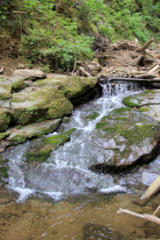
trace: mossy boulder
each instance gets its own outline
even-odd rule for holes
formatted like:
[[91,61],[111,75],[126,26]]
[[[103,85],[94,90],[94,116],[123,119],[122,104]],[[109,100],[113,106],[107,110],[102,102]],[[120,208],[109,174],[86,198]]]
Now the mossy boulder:
[[28,85],[24,82],[25,78],[20,76],[11,76],[13,77],[9,77],[1,78],[0,81],[0,99],[9,99],[11,95],[11,92],[15,92],[19,91],[23,89]]
[[73,107],[72,105],[66,97],[56,88],[55,88],[48,86],[44,86],[46,87],[32,89],[34,88],[28,88],[24,90],[19,93],[16,93],[12,94],[12,98],[11,109],[12,107],[11,116],[11,120],[13,123],[17,123],[21,125],[25,125],[32,122],[36,122],[38,119],[43,118],[44,120],[51,119],[56,119],[66,115],[71,114]]
[[160,123],[160,90],[155,89],[157,90],[147,90],[139,94],[133,96],[129,96],[123,99],[123,103],[128,106],[132,107],[136,106],[138,110],[144,114],[153,118],[158,122]]
[[48,120],[44,122],[31,124],[28,125],[16,130],[15,132],[11,133],[8,139],[8,141],[20,142],[24,142],[26,139],[34,137],[38,137],[43,135],[48,134],[54,131],[58,126],[60,122],[60,119],[55,119],[57,120]]
[[65,142],[70,141],[70,139],[71,133],[75,131],[75,129],[71,129],[70,131],[64,132],[60,134],[47,137],[43,137],[35,140],[32,140],[30,147],[30,148],[26,153],[26,157],[27,161],[31,162],[32,161],[44,162],[49,156],[52,150],[58,148],[59,146],[64,144]]
[[8,177],[8,171],[9,169],[8,164],[9,160],[2,155],[0,153],[0,182],[3,183],[6,177],[7,179]]
[[145,90],[145,91],[139,94],[132,96],[125,97],[123,100],[123,103],[127,106],[132,107],[136,106],[134,107],[140,107],[144,105],[156,104],[160,104],[160,90]]
[[[141,113],[133,111],[129,108],[119,108],[111,111],[109,115],[102,118],[102,119],[96,126],[96,130],[92,136],[94,144],[93,159],[91,166],[91,170],[102,171],[113,169],[124,168],[136,163],[141,162],[147,162],[149,161],[158,154],[158,144],[160,137],[158,124],[151,118],[147,117]],[[98,147],[101,146],[101,148]]]
[[93,77],[88,78],[84,77],[74,76],[67,76],[59,75],[61,76],[56,76],[53,78],[41,80],[39,80],[35,82],[35,86],[40,87],[48,85],[52,86],[56,86],[65,96],[68,99],[72,101],[72,100],[77,98],[85,94],[89,91],[93,89],[97,84],[97,78]]
[[0,132],[1,132],[5,131],[8,127],[10,122],[10,114],[9,110],[8,110],[4,108],[0,108]]

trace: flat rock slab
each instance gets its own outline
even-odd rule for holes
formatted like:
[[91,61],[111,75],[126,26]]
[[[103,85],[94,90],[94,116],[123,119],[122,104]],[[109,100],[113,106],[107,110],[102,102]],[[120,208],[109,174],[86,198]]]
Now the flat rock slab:
[[143,185],[150,186],[153,182],[153,181],[160,175],[156,173],[144,172],[146,171],[142,172],[142,176],[140,181]]
[[102,118],[101,122],[97,123],[96,128],[92,137],[94,144],[94,151],[91,152],[92,156],[92,160],[91,169],[97,171],[108,171],[113,169],[124,168],[136,163],[140,162],[140,163],[149,161],[158,154],[158,142],[160,137],[157,124],[153,119],[146,116],[141,113],[132,111],[131,108],[119,108],[111,111],[109,115]]
[[75,128],[65,132],[64,132],[60,134],[47,137],[44,137],[34,140],[30,143],[30,147],[28,151],[25,154],[26,159],[30,162],[34,161],[43,162],[48,158],[52,150],[57,148],[65,143],[65,142],[70,141],[70,137],[73,131],[74,133],[75,129]]
[[34,137],[38,137],[43,135],[48,134],[52,132],[58,127],[60,120],[61,119],[58,119],[54,120],[49,120],[44,122],[38,123],[30,124],[26,126],[16,130],[15,132],[11,133],[8,139],[8,141],[20,142],[24,142],[26,139]]
[[160,90],[147,90],[137,95],[131,96],[129,96],[123,99],[123,103],[127,106],[132,107],[140,107],[145,105],[156,104],[160,104]]
[[25,79],[30,79],[34,80],[38,79],[42,79],[47,77],[45,73],[43,71],[39,70],[22,69],[16,69],[13,74],[16,75],[25,77]]
[[79,97],[83,95],[94,88],[96,86],[97,82],[97,78],[93,77],[88,78],[84,77],[74,76],[67,76],[61,75],[53,78],[48,78],[43,80],[39,80],[35,82],[35,86],[40,87],[48,85],[51,86],[56,86],[59,90],[63,92],[67,99],[71,100]]
[[46,120],[53,119],[57,119],[62,117],[71,113],[73,108],[72,104],[69,101],[57,88],[54,88],[50,86],[44,86],[46,87],[38,88],[30,88],[32,87],[27,88],[19,93],[16,93],[12,94],[11,113],[11,121],[15,123],[17,123],[21,125],[25,125],[32,122],[35,122],[40,119]]

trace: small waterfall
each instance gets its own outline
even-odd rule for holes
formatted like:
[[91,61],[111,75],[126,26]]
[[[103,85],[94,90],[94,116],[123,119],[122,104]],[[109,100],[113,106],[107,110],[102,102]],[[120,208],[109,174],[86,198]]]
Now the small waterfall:
[[[8,149],[5,154],[10,160],[9,183],[9,188],[20,194],[19,196],[19,200],[23,200],[33,194],[42,194],[50,196],[56,200],[60,198],[65,194],[75,194],[86,193],[95,190],[106,189],[111,187],[112,191],[114,186],[114,177],[107,175],[98,175],[90,170],[90,161],[94,161],[94,158],[101,160],[103,156],[100,150],[96,151],[96,145],[97,143],[93,133],[97,123],[113,109],[123,107],[122,99],[126,96],[140,90],[140,86],[138,84],[131,82],[129,83],[119,82],[115,84],[107,82],[107,84],[101,85],[103,92],[102,97],[94,101],[94,100],[79,107],[74,110],[69,123],[63,125],[63,131],[66,131],[72,128],[76,128],[76,131],[72,135],[71,141],[62,146],[58,149],[53,151],[52,152],[46,162],[39,165],[28,170],[28,164],[25,160],[25,153],[30,146],[31,142],[29,141],[21,145]],[[96,112],[97,116],[92,120],[88,117]],[[118,189],[117,184],[115,189]]]

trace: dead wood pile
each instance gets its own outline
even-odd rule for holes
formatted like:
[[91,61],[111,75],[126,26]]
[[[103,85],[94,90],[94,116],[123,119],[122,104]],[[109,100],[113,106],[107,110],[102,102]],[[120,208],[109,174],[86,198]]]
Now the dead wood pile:
[[141,47],[140,47],[137,38],[132,41],[128,40],[121,40],[113,44],[109,42],[101,41],[102,47],[101,49],[100,44],[100,40],[97,45],[97,48],[95,54],[95,60],[91,61],[75,63],[81,67],[75,74],[83,76],[111,77],[136,78],[156,80],[160,80],[160,45],[156,45],[154,48],[150,48],[151,43],[155,40],[152,38]]

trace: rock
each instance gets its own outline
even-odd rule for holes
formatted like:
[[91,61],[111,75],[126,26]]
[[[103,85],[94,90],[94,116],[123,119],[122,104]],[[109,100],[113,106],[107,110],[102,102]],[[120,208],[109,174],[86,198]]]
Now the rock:
[[19,93],[16,93],[12,94],[12,98],[11,109],[12,107],[11,116],[11,120],[13,123],[17,123],[21,125],[25,125],[32,122],[36,122],[38,120],[43,118],[44,120],[51,119],[56,119],[69,114],[72,112],[73,106],[57,88],[54,88],[50,86],[44,86],[46,87],[38,88],[27,88]]
[[85,69],[85,70],[91,74],[91,75],[96,76],[101,69],[101,68],[100,64],[89,64],[83,68]]
[[11,134],[11,133],[8,129],[8,131],[0,133],[0,140],[2,140]]
[[112,182],[108,183],[108,178],[104,176],[100,176],[94,173],[92,173],[86,170],[79,169],[72,167],[66,167],[56,168],[55,166],[51,165],[38,165],[36,168],[32,169],[25,174],[26,187],[33,189],[37,189],[38,191],[49,192],[60,192],[66,194],[70,193],[71,194],[76,194],[85,192],[94,191],[98,189],[105,188]]
[[127,106],[132,107],[137,106],[135,107],[140,107],[145,105],[156,104],[160,104],[160,90],[147,90],[137,95],[125,97],[123,100],[123,103]]
[[140,182],[143,184],[147,186],[150,186],[153,182],[159,175],[155,173],[146,172],[142,172],[142,176]]
[[91,169],[95,171],[103,172],[111,170],[115,170],[119,168],[124,168],[136,163],[141,162],[148,162],[155,157],[158,153],[158,147],[159,135],[156,129],[158,127],[156,122],[151,118],[147,117],[140,113],[132,111],[130,108],[119,108],[111,111],[109,115],[102,118],[101,122],[97,123],[96,128],[92,137],[91,159]]
[[66,142],[70,140],[70,137],[71,133],[75,131],[75,129],[72,129],[68,131],[57,135],[55,135],[48,137],[44,137],[34,140],[32,140],[29,150],[27,151],[26,156],[27,161],[35,161],[44,162],[49,156],[52,150],[59,147],[59,146],[64,144]]
[[137,109],[145,115],[149,116],[153,118],[158,122],[160,122],[160,90],[147,90],[137,95],[131,96],[129,96],[123,99],[123,103],[128,106],[133,107],[135,106],[139,108]]
[[0,86],[0,99],[9,99],[11,94],[11,90],[12,86],[9,80],[5,79],[3,79],[2,81],[1,79]]
[[72,103],[72,100],[80,97],[81,96],[94,89],[97,84],[97,78],[90,77],[92,78],[87,77],[69,76],[60,75],[53,78],[43,80],[39,80],[35,82],[35,86],[40,87],[48,85],[49,86],[56,86],[60,91],[64,93],[65,97],[69,99]]
[[11,133],[8,139],[10,141],[24,142],[26,139],[34,137],[38,137],[43,135],[48,134],[52,132],[58,127],[60,120],[61,119],[58,119],[54,120],[49,120],[44,122],[32,124],[26,126],[16,130],[15,132]]
[[10,114],[9,110],[8,110],[4,108],[0,108],[0,132],[1,132],[5,131],[8,127],[10,122]]
[[0,98],[3,99],[9,99],[11,95],[11,92],[15,92],[19,91],[23,89],[28,85],[24,82],[25,78],[20,76],[13,76],[11,77],[5,77],[0,79],[1,80],[0,85]]
[[25,79],[31,79],[33,80],[46,78],[47,77],[45,73],[42,71],[38,70],[22,69],[16,69],[13,74],[16,75],[25,77]]

